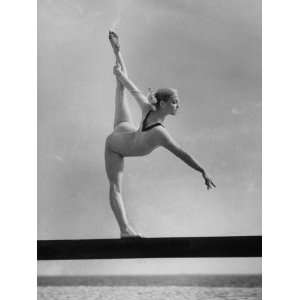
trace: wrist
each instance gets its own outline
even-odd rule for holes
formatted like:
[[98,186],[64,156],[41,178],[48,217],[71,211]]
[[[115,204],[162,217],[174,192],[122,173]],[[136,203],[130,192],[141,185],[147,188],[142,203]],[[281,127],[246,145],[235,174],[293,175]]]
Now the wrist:
[[199,172],[201,173],[204,178],[206,175],[205,171],[203,170],[205,169],[200,168]]

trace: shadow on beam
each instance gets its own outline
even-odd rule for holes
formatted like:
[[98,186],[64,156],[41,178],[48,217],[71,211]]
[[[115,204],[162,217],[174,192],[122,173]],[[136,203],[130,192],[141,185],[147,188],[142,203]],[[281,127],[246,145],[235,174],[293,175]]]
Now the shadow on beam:
[[158,258],[191,257],[260,257],[262,254],[262,236],[235,236],[233,237],[185,237],[163,238],[124,239],[94,239],[72,240],[39,240],[37,243],[37,260],[58,260],[81,259],[105,259],[138,258]]

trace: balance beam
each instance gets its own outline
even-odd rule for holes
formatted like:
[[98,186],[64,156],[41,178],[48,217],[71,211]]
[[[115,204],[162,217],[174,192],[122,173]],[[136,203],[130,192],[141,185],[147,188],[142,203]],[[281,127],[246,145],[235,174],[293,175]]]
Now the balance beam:
[[96,259],[151,258],[210,257],[262,257],[262,236],[230,236],[228,237],[179,237],[157,238],[127,239],[93,239],[71,240],[37,240],[37,260],[59,260],[82,259]]

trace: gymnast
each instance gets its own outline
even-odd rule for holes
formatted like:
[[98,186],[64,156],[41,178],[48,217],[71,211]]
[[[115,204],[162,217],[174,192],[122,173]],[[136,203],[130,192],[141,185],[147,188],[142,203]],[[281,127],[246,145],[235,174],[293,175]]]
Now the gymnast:
[[[199,172],[202,176],[208,190],[216,186],[196,160],[183,149],[170,135],[164,125],[166,117],[170,115],[175,116],[179,106],[179,98],[176,90],[169,88],[161,88],[154,91],[150,90],[149,96],[145,96],[128,77],[126,67],[120,51],[119,37],[115,32],[109,31],[109,38],[116,60],[113,72],[116,78],[114,128],[112,133],[107,137],[105,145],[105,161],[106,171],[110,186],[109,191],[110,204],[120,229],[121,238],[141,238],[141,235],[129,224],[122,196],[122,180],[124,169],[124,157],[149,155],[156,148],[162,146],[174,154],[192,168]],[[125,93],[126,88],[137,102],[142,112],[142,121],[138,130],[133,124]]]

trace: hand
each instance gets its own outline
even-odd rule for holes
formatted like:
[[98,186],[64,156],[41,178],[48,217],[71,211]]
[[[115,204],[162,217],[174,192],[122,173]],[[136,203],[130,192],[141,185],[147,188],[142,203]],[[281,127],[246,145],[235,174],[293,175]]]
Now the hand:
[[118,36],[115,32],[111,31],[109,31],[109,40],[113,49],[113,50],[115,53],[119,51],[120,49],[119,37]]
[[116,64],[113,69],[114,76],[115,74],[117,77],[123,74],[121,68],[122,67],[118,64]]
[[208,178],[204,173],[203,177],[205,182],[205,186],[206,185],[208,190],[212,188],[212,187],[216,187],[216,186],[210,178]]

